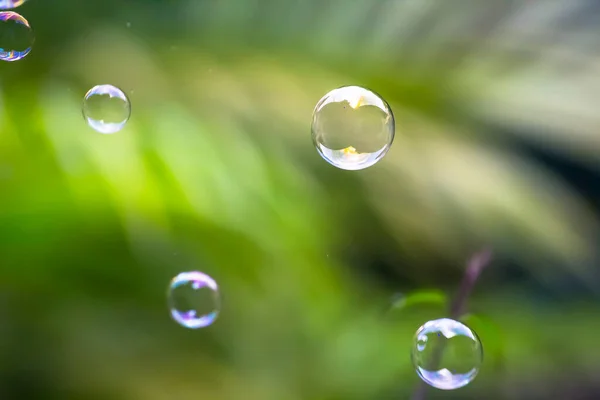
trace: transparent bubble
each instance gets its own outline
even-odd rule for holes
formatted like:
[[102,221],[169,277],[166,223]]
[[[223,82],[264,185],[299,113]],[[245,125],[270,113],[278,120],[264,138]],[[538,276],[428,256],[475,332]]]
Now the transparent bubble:
[[420,378],[428,384],[438,389],[447,390],[457,389],[470,383],[477,375],[483,359],[483,350],[480,340],[472,330],[460,322],[451,319],[443,318],[430,321],[426,323],[418,329],[415,335],[412,351],[412,361]]
[[131,105],[129,100],[123,91],[111,85],[97,85],[88,91],[84,97],[83,108],[83,115],[90,127],[103,134],[112,134],[121,130],[128,121],[131,114]]
[[28,21],[20,15],[11,11],[0,12],[0,60],[9,61],[16,61],[22,59],[30,53],[35,38]]
[[387,103],[379,96],[373,92],[361,87],[353,86],[337,88],[328,93],[319,101],[314,110],[311,129],[313,142],[319,154],[329,163],[339,168],[347,170],[358,170],[370,167],[383,158],[388,151],[393,141],[395,133],[395,123],[392,111]]
[[402,308],[406,303],[406,297],[404,293],[400,292],[395,292],[391,297],[391,307],[392,309],[397,308]]
[[0,0],[0,9],[3,10],[7,10],[16,8],[20,6],[26,2],[28,0]]
[[209,276],[203,273],[194,271],[195,272],[183,272],[176,276],[170,283],[168,291],[168,300],[170,312],[173,319],[182,326],[193,329],[202,328],[211,325],[216,319],[218,315],[220,307],[220,298],[217,283]]

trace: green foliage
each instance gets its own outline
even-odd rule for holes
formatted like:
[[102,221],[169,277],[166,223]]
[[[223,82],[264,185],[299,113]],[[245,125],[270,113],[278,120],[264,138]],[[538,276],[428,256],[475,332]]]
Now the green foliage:
[[502,328],[485,315],[468,314],[461,317],[460,321],[464,323],[477,333],[484,347],[486,369],[493,373],[502,373],[506,356],[505,352],[506,340],[502,334]]
[[447,303],[447,296],[442,291],[434,290],[422,290],[410,293],[405,296],[400,295],[392,304],[392,309],[404,309],[402,308],[422,305],[433,305],[442,307],[446,307]]
[[[513,149],[513,143],[553,105],[543,96],[519,96],[522,114],[510,105],[522,78],[518,70],[496,79],[493,59],[511,58],[493,40],[479,42],[479,13],[492,7],[484,1],[465,6],[412,7],[403,2],[363,2],[350,7],[347,1],[321,2],[132,1],[124,2],[60,1],[50,10],[40,1],[30,0],[22,9],[39,36],[33,51],[24,61],[1,66],[3,95],[0,106],[0,393],[1,399],[262,399],[371,399],[389,394],[406,399],[417,382],[409,357],[414,331],[428,319],[445,316],[448,301],[442,292],[417,290],[380,312],[388,286],[455,288],[468,251],[486,241],[518,263],[543,286],[574,277],[592,289],[598,220],[581,197],[544,167]],[[539,382],[542,388],[559,375],[594,376],[600,356],[595,337],[598,308],[592,303],[567,303],[560,309],[529,296],[518,296],[512,286],[497,285],[487,292],[475,292],[479,313],[464,320],[482,337],[486,354],[484,369],[473,384],[450,397],[495,399],[503,387]],[[374,168],[354,174],[333,169],[318,157],[310,141],[310,117],[316,101],[330,89],[349,83],[370,86],[390,102],[397,120],[397,138],[388,156]],[[212,275],[222,287],[223,309],[216,325],[201,331],[186,331],[169,319],[164,296],[168,282],[177,272],[198,269]],[[117,135],[101,136],[87,127],[81,117],[81,99],[90,86],[106,82],[121,87],[132,98],[132,119]],[[597,144],[594,135],[572,135],[590,131],[590,120],[554,111],[562,128],[547,134],[558,143],[576,141],[568,156],[585,163]],[[381,259],[388,262],[397,282],[364,278]],[[513,128],[514,136],[501,137],[477,123],[487,114],[492,122]],[[438,28],[420,36],[416,23],[423,18]],[[496,13],[507,18],[511,12],[502,5]],[[464,62],[451,58],[463,53]]]

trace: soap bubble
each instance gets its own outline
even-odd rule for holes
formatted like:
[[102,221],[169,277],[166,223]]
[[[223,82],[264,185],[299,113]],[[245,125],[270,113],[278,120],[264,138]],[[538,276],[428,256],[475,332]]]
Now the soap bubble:
[[385,156],[393,141],[395,133],[395,123],[393,114],[388,104],[379,96],[373,92],[364,88],[355,86],[347,86],[330,91],[318,102],[314,110],[311,129],[313,142],[319,154],[329,163],[339,168],[347,170],[359,170],[372,166]]
[[25,3],[28,0],[0,0],[0,9],[3,10],[7,10],[16,8]]
[[89,90],[84,97],[83,108],[83,115],[90,127],[103,134],[112,134],[121,130],[127,122],[131,113],[131,106],[128,98],[123,91],[111,85],[98,85]]
[[28,21],[20,15],[11,11],[0,12],[0,60],[9,61],[16,61],[22,59],[30,53],[35,38]]
[[220,306],[220,298],[217,283],[209,276],[203,273],[194,271],[195,272],[183,272],[176,276],[170,283],[168,291],[168,302],[171,315],[176,322],[185,327],[193,329],[202,328],[211,325],[216,319],[218,315]]
[[451,390],[460,388],[470,383],[477,375],[483,359],[483,350],[480,340],[472,330],[460,322],[451,319],[444,318],[430,321],[426,323],[418,329],[415,335],[412,351],[412,361],[417,373],[422,380],[433,387],[444,390]]

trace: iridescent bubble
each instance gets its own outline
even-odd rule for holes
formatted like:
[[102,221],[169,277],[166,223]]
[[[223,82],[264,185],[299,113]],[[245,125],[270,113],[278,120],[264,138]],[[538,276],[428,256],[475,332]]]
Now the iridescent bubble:
[[7,10],[16,8],[25,3],[28,0],[0,0],[0,9],[3,10]]
[[444,318],[430,321],[426,323],[418,329],[415,335],[412,351],[412,361],[417,373],[422,380],[433,387],[444,390],[451,390],[460,388],[470,383],[477,375],[483,359],[483,350],[480,340],[472,330],[460,322],[451,319]]
[[220,298],[217,282],[209,276],[200,272],[194,271],[179,273],[170,283],[168,293],[168,300],[170,312],[173,319],[182,326],[193,329],[202,328],[211,325],[216,319],[218,315],[220,307]]
[[0,60],[9,61],[16,61],[22,59],[30,53],[35,38],[28,21],[20,15],[11,11],[0,12]]
[[330,91],[318,102],[313,112],[312,127],[312,140],[319,154],[329,163],[339,168],[347,170],[359,170],[372,166],[385,156],[392,144],[395,133],[395,122],[393,114],[388,104],[379,96],[373,92],[364,88],[356,86],[347,86]]
[[131,104],[124,92],[114,86],[113,85],[98,85],[89,90],[84,97],[83,108],[83,115],[90,127],[103,134],[112,134],[118,132],[124,127],[131,115]]

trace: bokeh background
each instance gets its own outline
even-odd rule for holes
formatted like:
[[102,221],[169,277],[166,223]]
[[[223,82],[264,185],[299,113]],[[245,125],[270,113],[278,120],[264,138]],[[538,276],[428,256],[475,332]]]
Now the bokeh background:
[[[0,64],[0,399],[160,400],[164,399],[325,400],[408,399],[419,382],[410,361],[411,337],[422,322],[446,315],[447,304],[456,291],[470,255],[487,246],[494,250],[495,260],[483,273],[469,301],[469,323],[483,340],[486,361],[473,384],[451,393],[430,389],[428,399],[600,399],[599,292],[600,152],[600,6],[590,0],[498,1],[460,0],[155,0],[53,1],[31,0],[16,10],[28,19],[37,35],[33,50],[23,61]],[[329,89],[356,84],[375,90],[389,102],[396,116],[396,140],[386,158],[368,170],[352,172],[335,169],[319,157],[309,138],[312,107]],[[218,322],[204,330],[186,330],[170,320],[166,302],[167,283],[175,274],[189,270],[204,270],[220,283],[223,304]],[[125,129],[116,135],[101,135],[87,127],[81,115],[82,97],[90,87],[106,82],[122,88],[132,100],[132,117]]]

